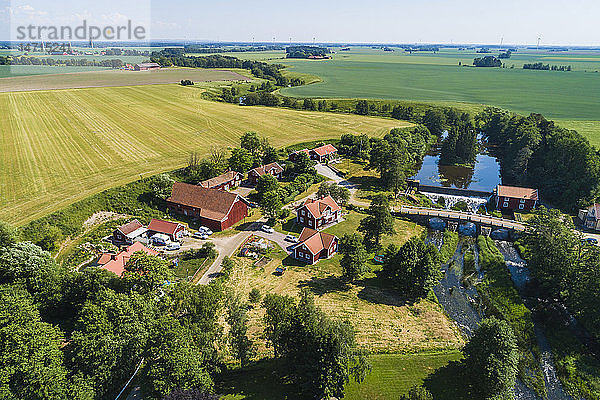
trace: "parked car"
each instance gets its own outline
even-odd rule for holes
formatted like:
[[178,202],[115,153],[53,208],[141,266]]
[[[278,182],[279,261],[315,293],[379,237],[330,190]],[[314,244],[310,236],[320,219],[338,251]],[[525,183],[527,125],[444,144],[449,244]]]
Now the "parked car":
[[276,268],[274,272],[275,275],[281,276],[286,272],[287,268],[283,266],[280,266]]
[[179,250],[181,247],[180,243],[176,242],[173,242],[166,245],[165,249],[169,251]]
[[261,230],[265,232],[270,234],[274,233],[274,229],[270,226],[265,224],[266,225],[262,225]]
[[583,239],[582,242],[585,243],[592,245],[596,245],[598,244],[598,240],[597,239],[592,237],[588,237]]
[[295,243],[299,240],[298,239],[296,236],[291,235],[286,235],[285,238],[285,240],[291,242]]
[[208,235],[203,231],[198,231],[193,234],[193,237],[197,239],[206,240],[208,239]]
[[210,236],[211,234],[212,236],[213,232],[210,228],[203,226],[201,226],[198,230],[205,233]]

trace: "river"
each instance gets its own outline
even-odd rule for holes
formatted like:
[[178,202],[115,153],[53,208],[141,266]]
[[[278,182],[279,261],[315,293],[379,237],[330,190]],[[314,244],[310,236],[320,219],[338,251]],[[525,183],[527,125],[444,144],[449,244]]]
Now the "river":
[[[441,266],[444,276],[434,290],[439,302],[448,316],[454,320],[460,330],[465,336],[470,337],[477,328],[485,313],[485,309],[481,304],[476,288],[477,282],[483,279],[484,273],[480,270],[477,246],[467,241],[462,236],[455,253],[450,261]],[[535,325],[535,332],[541,352],[541,367],[544,374],[545,383],[548,394],[547,400],[572,400],[572,397],[566,394],[556,374],[556,370],[553,360],[551,350],[541,329]],[[505,259],[516,286],[521,287],[528,281],[529,277],[525,261],[521,259],[511,243],[496,241],[497,246]],[[475,267],[478,272],[476,281],[466,287],[462,283],[464,259],[464,250],[472,247],[475,254]],[[517,380],[514,391],[515,400],[543,400],[531,390],[525,386],[521,380]],[[430,230],[425,241],[433,244],[439,249],[443,242],[443,234],[437,231]]]

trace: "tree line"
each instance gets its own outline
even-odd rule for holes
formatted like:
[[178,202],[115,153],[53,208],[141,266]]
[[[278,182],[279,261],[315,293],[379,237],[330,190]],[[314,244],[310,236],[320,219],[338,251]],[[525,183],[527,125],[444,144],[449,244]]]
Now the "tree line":
[[543,200],[564,210],[571,210],[590,204],[600,195],[600,157],[594,147],[581,135],[575,131],[560,128],[539,114],[532,114],[526,117],[514,114],[495,108],[488,108],[477,116],[483,136],[493,145],[493,151],[500,161],[503,181],[506,184],[536,188],[540,190]]
[[183,50],[181,49],[165,49],[157,52],[153,52],[150,58],[151,61],[159,64],[164,67],[177,66],[195,68],[237,68],[249,70],[258,78],[273,79],[278,85],[283,86],[287,85],[287,79],[280,73],[284,66],[277,64],[268,64],[263,62],[246,60],[242,60],[235,57],[219,55],[197,56],[186,56],[174,50]]
[[534,70],[542,70],[563,71],[569,71],[573,70],[571,65],[561,66],[554,65],[550,66],[549,64],[544,64],[541,62],[537,62],[539,63],[526,63],[523,65],[523,69]]
[[15,57],[5,56],[7,57],[0,57],[0,65],[32,65],[55,66],[87,66],[104,67],[119,68],[123,66],[123,61],[119,59],[99,60],[92,60],[84,58],[75,58],[59,59],[49,58],[29,57],[25,56]]
[[331,52],[328,48],[314,46],[287,46],[286,49],[286,58],[299,58],[303,59],[311,57],[309,56],[324,57]]
[[494,56],[484,56],[486,57],[482,57],[476,58],[474,59],[473,64],[475,67],[501,67],[502,65],[502,61],[498,58]]

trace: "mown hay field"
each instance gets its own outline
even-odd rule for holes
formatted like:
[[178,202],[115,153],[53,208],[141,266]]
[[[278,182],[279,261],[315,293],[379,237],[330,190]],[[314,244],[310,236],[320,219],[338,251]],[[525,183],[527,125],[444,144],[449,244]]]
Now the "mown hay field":
[[99,191],[153,174],[174,169],[185,165],[191,151],[197,151],[203,155],[209,155],[212,147],[225,148],[238,145],[239,138],[245,131],[255,131],[266,137],[277,147],[304,141],[339,137],[344,133],[364,133],[380,137],[392,128],[410,125],[405,122],[388,119],[260,107],[245,107],[202,100],[202,90],[176,85],[151,85],[143,86],[0,93],[0,219],[19,225],[56,210]]
[[[136,71],[112,69],[106,69],[98,71],[98,67],[52,67],[47,66],[37,67],[38,75],[26,76],[23,70],[30,66],[18,66],[10,66],[9,75],[0,79],[0,92],[63,89],[144,85],[177,83],[184,79],[199,82],[226,81],[242,81],[249,80],[247,71],[237,70],[202,69],[186,68],[168,68],[150,71]],[[43,72],[45,68],[52,71],[57,68],[57,72]]]

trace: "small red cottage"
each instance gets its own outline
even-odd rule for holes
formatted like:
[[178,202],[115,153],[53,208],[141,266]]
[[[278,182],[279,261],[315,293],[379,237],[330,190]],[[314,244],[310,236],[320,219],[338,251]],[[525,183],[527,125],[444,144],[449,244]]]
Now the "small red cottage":
[[531,210],[536,207],[539,200],[538,190],[536,189],[518,187],[510,186],[498,185],[494,191],[496,209],[502,212],[510,212],[517,211],[522,212]]
[[313,264],[322,259],[326,259],[332,256],[337,250],[337,237],[331,234],[317,231],[309,228],[303,228],[299,238],[299,243],[294,249],[294,257],[308,264]]
[[282,173],[283,173],[283,169],[279,163],[275,162],[259,167],[253,169],[248,172],[248,179],[252,184],[256,185],[260,176],[267,174],[274,175],[277,179],[281,179]]
[[192,217],[198,218],[201,224],[208,227],[214,231],[219,231],[227,229],[244,218],[248,215],[248,206],[238,194],[215,189],[211,189],[200,186],[176,182],[174,183],[171,196],[167,200],[167,206],[174,212]]
[[242,175],[235,171],[229,171],[225,173],[213,178],[200,182],[200,186],[207,188],[213,189],[228,190],[239,186],[242,180]]
[[123,251],[117,254],[111,253],[104,253],[97,262],[97,265],[103,269],[110,271],[121,277],[125,270],[125,266],[132,255],[136,252],[141,251],[151,255],[158,255],[157,251],[147,248],[141,242],[136,242]]
[[338,150],[331,144],[327,144],[316,148],[310,151],[310,155],[311,159],[321,162],[335,158],[337,155]]
[[113,232],[113,243],[118,244],[133,244],[134,240],[144,234],[148,230],[136,219],[135,219],[117,228]]
[[150,237],[157,233],[168,235],[171,241],[177,241],[184,235],[184,231],[186,230],[185,226],[180,223],[162,220],[156,219],[152,219],[148,227],[148,237]]
[[322,226],[333,222],[337,222],[340,216],[341,208],[330,195],[318,200],[308,199],[297,209],[297,223],[303,226],[310,228],[317,229]]

